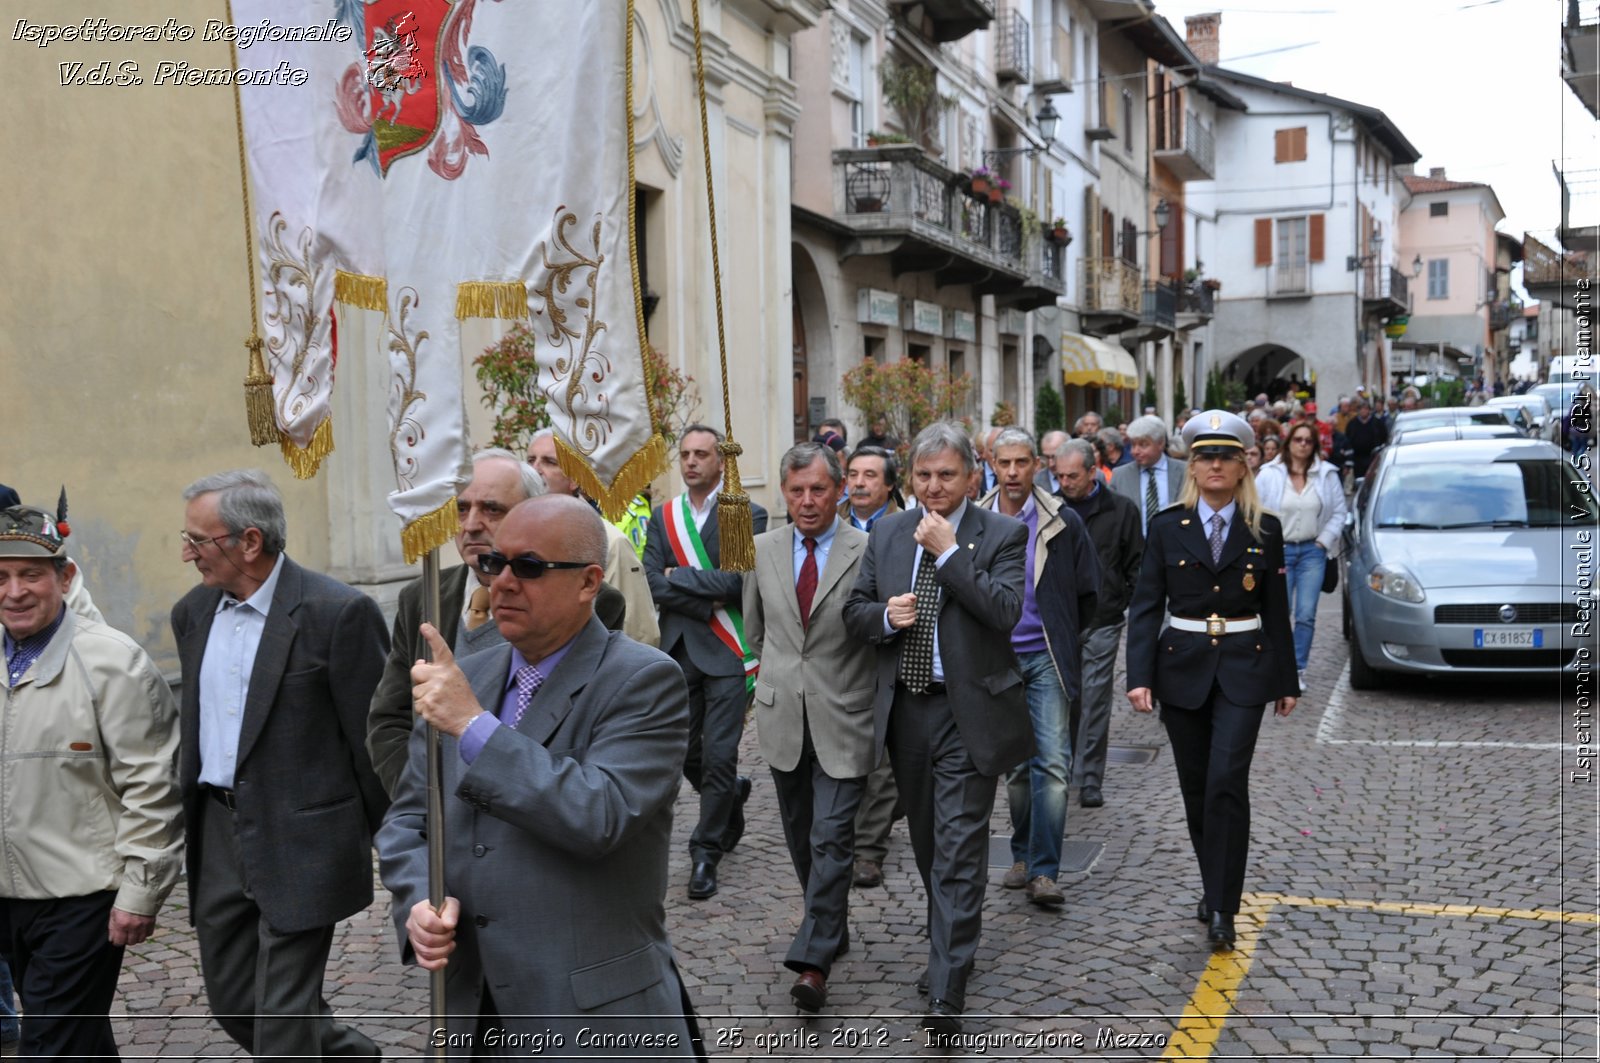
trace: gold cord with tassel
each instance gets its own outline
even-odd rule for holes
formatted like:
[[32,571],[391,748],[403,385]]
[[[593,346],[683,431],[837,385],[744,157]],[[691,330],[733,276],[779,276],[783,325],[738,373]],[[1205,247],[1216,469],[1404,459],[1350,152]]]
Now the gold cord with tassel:
[[[266,369],[262,352],[264,344],[257,330],[258,314],[258,299],[255,256],[246,153],[239,88],[235,77],[233,91],[239,159],[250,300],[250,334],[245,342],[248,352],[248,369],[244,384],[247,422],[253,446],[266,446],[280,441],[273,392],[274,378]],[[230,38],[229,46],[232,70],[238,73],[237,44]],[[227,0],[226,9],[228,25],[232,25],[231,0]]]
[[726,439],[717,446],[724,460],[723,483],[718,502],[720,568],[726,571],[751,571],[755,564],[751,503],[748,495],[743,491],[737,461],[742,449],[733,436],[728,367],[717,233],[702,43],[702,30],[699,0],[691,0],[695,49],[695,65],[704,158],[720,364]]

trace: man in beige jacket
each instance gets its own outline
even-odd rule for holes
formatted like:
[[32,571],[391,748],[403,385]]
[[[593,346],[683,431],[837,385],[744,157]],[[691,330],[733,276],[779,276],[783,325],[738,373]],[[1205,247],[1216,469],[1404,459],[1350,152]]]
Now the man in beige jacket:
[[0,510],[0,627],[4,627],[4,697],[8,722],[0,734],[0,755],[7,764],[0,792],[0,842],[8,856],[0,865],[0,954],[9,965],[24,1009],[19,1055],[39,1059],[117,1058],[109,1016],[126,946],[142,943],[154,929],[158,910],[177,880],[184,845],[181,807],[173,765],[178,740],[176,700],[148,655],[127,635],[77,615],[64,604],[77,569],[66,557],[64,501],[55,514],[27,505]]

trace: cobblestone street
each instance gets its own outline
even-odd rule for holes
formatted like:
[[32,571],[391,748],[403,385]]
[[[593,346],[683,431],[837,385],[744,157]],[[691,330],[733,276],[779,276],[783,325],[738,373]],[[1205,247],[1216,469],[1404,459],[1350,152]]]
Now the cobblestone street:
[[[1289,720],[1266,719],[1253,768],[1253,855],[1236,951],[1212,956],[1192,915],[1199,884],[1161,727],[1119,706],[1111,740],[1122,747],[1155,747],[1149,764],[1111,766],[1103,809],[1069,809],[1068,839],[1103,847],[1087,872],[1062,875],[1068,904],[1048,911],[999,886],[1000,866],[991,874],[982,944],[968,996],[968,1044],[952,1054],[1006,1058],[1284,1057],[1594,1058],[1596,1048],[1595,785],[1563,782],[1578,763],[1556,684],[1409,682],[1370,696],[1349,690],[1336,595],[1323,598],[1307,696]],[[804,1021],[787,997],[792,975],[780,964],[799,914],[799,892],[782,842],[774,794],[750,731],[744,743],[744,768],[755,780],[744,843],[722,866],[722,892],[703,902],[686,901],[687,846],[676,846],[668,911],[673,940],[712,1054],[729,1058],[876,1058],[931,1054],[915,1024],[923,1006],[914,985],[924,965],[923,898],[902,824],[897,824],[883,888],[852,893],[852,951],[835,966],[825,1013]],[[242,1058],[207,1015],[181,887],[152,942],[129,952],[117,1028],[125,1059]],[[390,1059],[419,1058],[425,1046],[426,980],[398,963],[385,894],[376,905],[340,929],[329,969],[332,1006],[383,1044]],[[680,843],[694,820],[694,795],[684,788],[676,824]],[[993,824],[997,836],[1007,835],[1003,791]]]

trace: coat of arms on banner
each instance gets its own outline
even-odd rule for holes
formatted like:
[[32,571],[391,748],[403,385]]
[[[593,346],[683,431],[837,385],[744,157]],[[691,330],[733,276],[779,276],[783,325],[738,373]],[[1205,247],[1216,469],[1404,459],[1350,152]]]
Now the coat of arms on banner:
[[477,128],[497,119],[505,109],[506,71],[488,48],[468,43],[476,0],[371,0],[358,10],[347,6],[342,17],[362,17],[362,24],[353,27],[365,35],[364,61],[351,66],[339,84],[338,112],[345,129],[364,136],[351,162],[367,161],[379,175],[387,176],[396,160],[426,151],[428,166],[443,179],[454,179],[463,174],[469,155],[488,155]]

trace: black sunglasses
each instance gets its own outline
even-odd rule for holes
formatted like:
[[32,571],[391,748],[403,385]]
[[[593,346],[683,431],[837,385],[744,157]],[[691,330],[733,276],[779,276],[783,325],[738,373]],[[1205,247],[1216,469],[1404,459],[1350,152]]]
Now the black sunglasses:
[[550,561],[529,555],[509,558],[500,553],[491,551],[480,555],[477,560],[478,569],[491,577],[499,575],[508,565],[517,579],[532,580],[541,577],[547,569],[581,569],[589,567],[591,563],[568,561]]

